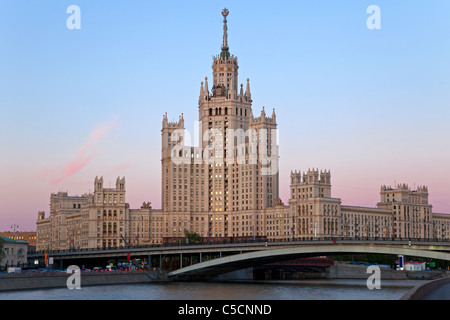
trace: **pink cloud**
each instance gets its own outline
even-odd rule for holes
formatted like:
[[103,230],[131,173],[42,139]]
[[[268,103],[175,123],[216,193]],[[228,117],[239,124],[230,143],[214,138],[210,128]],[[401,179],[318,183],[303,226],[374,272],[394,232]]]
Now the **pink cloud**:
[[103,176],[119,175],[123,174],[123,171],[131,167],[131,163],[129,162],[124,162],[126,163],[121,163],[102,173]]
[[[50,181],[51,184],[54,185],[74,175],[87,166],[98,153],[97,146],[101,141],[108,133],[119,125],[117,117],[112,120],[108,122],[98,124],[94,130],[90,134],[86,142],[82,146],[77,154],[72,161],[71,161],[61,169],[56,172],[53,176]],[[51,170],[52,169],[46,169],[41,172],[40,176],[48,176]]]
[[55,185],[61,181],[75,174],[85,167],[93,158],[97,150],[91,148],[93,147],[84,145],[81,149],[75,159],[72,161],[61,170],[57,174],[51,181],[51,184]]
[[118,171],[121,171],[126,169],[130,167],[132,165],[129,163],[123,163],[118,165],[117,165],[114,169]]

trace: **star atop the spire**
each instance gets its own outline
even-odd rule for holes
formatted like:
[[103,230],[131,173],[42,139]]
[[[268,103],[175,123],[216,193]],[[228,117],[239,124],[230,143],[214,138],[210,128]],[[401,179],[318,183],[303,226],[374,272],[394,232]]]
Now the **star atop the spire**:
[[227,8],[224,8],[222,12],[222,14],[225,18],[226,19],[227,15],[228,17],[229,11]]

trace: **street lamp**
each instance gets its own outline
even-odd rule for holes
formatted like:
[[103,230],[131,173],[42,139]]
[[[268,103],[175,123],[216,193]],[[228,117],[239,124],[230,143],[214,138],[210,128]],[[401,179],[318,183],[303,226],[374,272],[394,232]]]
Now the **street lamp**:
[[11,224],[11,229],[13,229],[13,238],[15,241],[16,227],[18,230],[19,226],[15,224],[14,224],[12,226]]

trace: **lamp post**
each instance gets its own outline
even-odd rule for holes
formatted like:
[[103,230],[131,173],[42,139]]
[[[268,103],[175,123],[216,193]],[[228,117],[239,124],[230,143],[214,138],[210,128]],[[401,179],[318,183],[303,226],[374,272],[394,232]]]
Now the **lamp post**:
[[13,240],[15,240],[16,236],[16,227],[18,230],[19,226],[15,224],[13,224],[12,226],[11,224],[11,229],[13,229]]

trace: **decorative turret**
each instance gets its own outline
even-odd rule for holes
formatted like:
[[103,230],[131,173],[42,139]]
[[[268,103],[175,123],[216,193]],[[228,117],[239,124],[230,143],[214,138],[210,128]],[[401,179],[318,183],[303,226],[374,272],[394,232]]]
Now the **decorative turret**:
[[267,117],[266,113],[265,112],[265,108],[263,105],[260,115],[260,117],[253,117],[253,113],[251,111],[250,114],[250,122],[255,124],[259,123],[276,125],[276,119],[275,110],[274,108],[271,117]]
[[125,191],[125,177],[122,178],[122,179],[119,177],[117,177],[116,182],[116,189],[118,190]]
[[302,195],[302,199],[306,199],[312,197],[331,198],[331,175],[330,170],[319,171],[319,169],[314,169],[314,168],[302,173],[296,170],[291,172],[290,176],[291,180],[291,199],[299,199],[299,195]]
[[43,211],[39,211],[38,214],[38,220],[44,220],[45,218],[45,212]]
[[204,98],[204,91],[203,82],[202,80],[201,85],[199,97],[199,104]]
[[168,124],[167,111],[164,116],[163,114],[162,128],[163,126],[163,128],[168,127]]
[[97,176],[96,176],[94,184],[94,190],[97,191],[101,191],[103,188],[103,177],[98,178]]
[[396,188],[392,188],[391,186],[382,185],[380,189],[380,196],[381,200],[378,204],[378,207],[384,207],[393,203],[398,203],[400,202],[407,203],[424,204],[422,205],[428,204],[428,188],[425,186],[418,186],[416,190],[411,190],[407,183],[396,184]]
[[247,84],[245,94],[246,99],[247,97],[247,101],[251,101],[251,94],[250,89],[249,78],[247,78]]
[[331,175],[330,170],[326,170],[322,171],[321,169],[320,174],[320,182],[326,184],[331,184]]
[[162,129],[169,128],[175,128],[184,129],[184,118],[183,113],[179,116],[179,120],[177,121],[173,121],[169,122],[168,119],[167,113],[166,112],[163,116],[162,127]]
[[205,77],[205,81],[204,96],[205,98],[209,97],[209,92],[208,83],[208,79],[209,78]]

